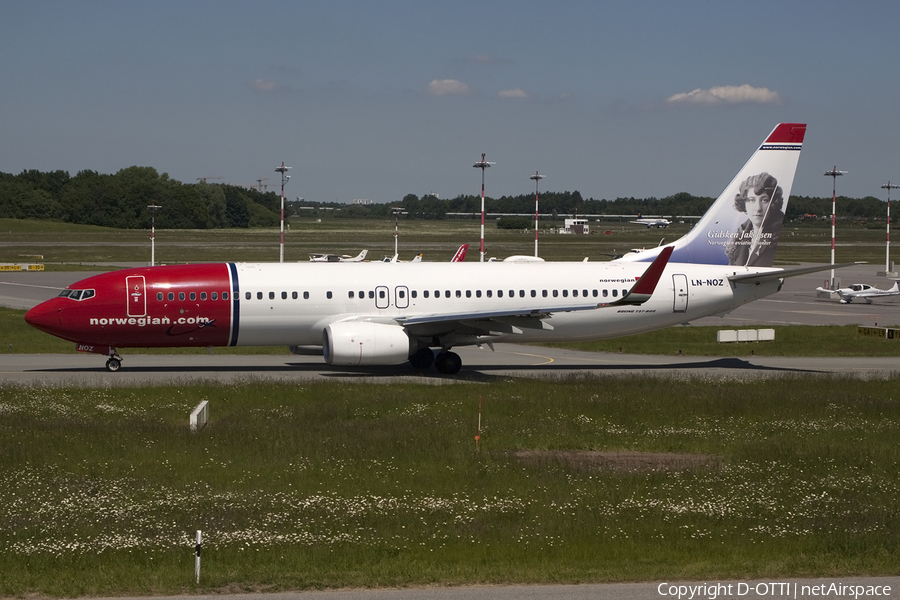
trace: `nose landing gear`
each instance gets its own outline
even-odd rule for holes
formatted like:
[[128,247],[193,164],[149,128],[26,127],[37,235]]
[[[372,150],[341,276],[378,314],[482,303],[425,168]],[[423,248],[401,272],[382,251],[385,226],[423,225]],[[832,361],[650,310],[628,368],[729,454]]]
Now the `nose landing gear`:
[[117,372],[121,367],[122,358],[118,354],[113,348],[110,348],[110,354],[108,359],[106,363],[106,369],[111,372]]

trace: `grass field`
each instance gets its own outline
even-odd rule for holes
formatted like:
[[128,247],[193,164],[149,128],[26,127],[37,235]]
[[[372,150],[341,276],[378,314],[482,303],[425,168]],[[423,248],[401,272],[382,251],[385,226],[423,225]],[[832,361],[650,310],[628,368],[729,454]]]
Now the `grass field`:
[[[769,381],[689,382],[633,377],[592,382],[508,382],[487,386],[276,385],[250,381],[237,386],[185,385],[135,389],[76,390],[0,387],[0,596],[137,595],[227,591],[491,583],[686,580],[769,577],[900,574],[900,484],[896,475],[900,454],[900,409],[895,382],[791,378]],[[191,435],[186,416],[200,398],[211,402],[211,424]],[[205,539],[200,586],[193,583],[193,537],[199,528]],[[479,400],[484,405],[481,449],[475,447]]]
[[[590,381],[504,381],[486,385],[279,385],[250,380],[238,385],[185,384],[141,388],[80,389],[0,386],[0,597],[168,594],[380,586],[675,580],[900,574],[900,479],[900,407],[895,380],[789,377],[770,380],[677,380],[641,377]],[[24,261],[23,254],[42,254],[49,268],[80,268],[79,263],[147,261],[148,233],[0,220],[0,262]],[[277,232],[270,230],[158,233],[158,261],[278,260]],[[898,356],[894,342],[857,337],[855,327],[777,327],[775,343],[728,345],[730,355]],[[305,260],[307,252],[393,254],[393,222],[344,221],[291,223],[286,260]],[[542,256],[556,260],[604,259],[611,253],[673,239],[688,229],[683,224],[662,232],[603,224],[597,236],[542,236]],[[713,327],[677,327],[650,334],[568,347],[608,352],[722,355]],[[427,260],[448,260],[460,242],[471,242],[477,260],[477,224],[469,221],[401,223],[401,258],[423,251]],[[74,352],[73,345],[27,327],[22,312],[0,308],[0,353]],[[781,244],[783,262],[828,262],[830,232],[823,228],[798,229]],[[883,261],[882,232],[858,229],[837,259]],[[488,255],[532,254],[533,233],[488,231]],[[195,435],[187,429],[188,412],[203,398],[211,402],[211,424]],[[201,585],[193,583],[193,539],[197,529],[205,532]],[[481,447],[475,447],[479,402],[484,406]],[[215,352],[287,352],[282,348],[219,349]]]
[[[144,230],[120,230],[47,222],[0,219],[0,262],[36,262],[39,255],[49,269],[72,269],[84,264],[120,262],[150,262],[149,232]],[[279,257],[279,231],[274,228],[218,230],[156,230],[156,258],[158,263],[174,263],[215,261],[277,261]],[[394,220],[326,219],[293,218],[285,235],[285,261],[306,261],[309,253],[323,252],[355,255],[365,247],[371,260],[394,255]],[[677,223],[662,231],[621,222],[591,222],[593,235],[541,234],[539,255],[548,260],[605,260],[634,248],[656,247],[662,240],[670,242],[690,231],[691,224]],[[478,260],[480,222],[473,219],[449,219],[430,221],[400,221],[399,250],[401,260],[409,260],[421,251],[426,261],[448,261],[461,243],[470,243],[468,261]],[[801,262],[830,262],[830,226],[817,224],[785,225],[779,244],[778,261],[782,264]],[[875,264],[884,264],[884,229],[845,225],[837,234],[836,261],[841,262],[867,261]],[[534,235],[532,230],[500,230],[488,221],[485,235],[487,256],[501,258],[514,254],[534,255]]]

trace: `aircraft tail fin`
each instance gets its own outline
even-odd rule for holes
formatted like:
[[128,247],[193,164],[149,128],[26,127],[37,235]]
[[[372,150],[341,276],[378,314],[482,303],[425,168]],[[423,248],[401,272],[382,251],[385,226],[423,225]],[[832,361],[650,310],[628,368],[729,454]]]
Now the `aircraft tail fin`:
[[467,251],[469,247],[469,244],[462,244],[458,249],[455,254],[452,258],[450,262],[462,262],[465,258]]
[[[670,262],[768,267],[772,265],[806,129],[806,124],[783,123],[777,125],[691,231],[673,243],[674,249]],[[650,262],[661,252],[656,248],[623,257],[616,260],[634,262]]]

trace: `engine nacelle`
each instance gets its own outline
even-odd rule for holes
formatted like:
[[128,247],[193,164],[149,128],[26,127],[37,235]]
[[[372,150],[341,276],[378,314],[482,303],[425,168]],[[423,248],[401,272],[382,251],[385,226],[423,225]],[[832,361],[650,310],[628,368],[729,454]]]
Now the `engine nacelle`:
[[325,361],[329,365],[352,366],[395,365],[405,363],[413,350],[412,342],[402,327],[395,325],[358,321],[348,321],[328,325],[323,332],[323,353]]

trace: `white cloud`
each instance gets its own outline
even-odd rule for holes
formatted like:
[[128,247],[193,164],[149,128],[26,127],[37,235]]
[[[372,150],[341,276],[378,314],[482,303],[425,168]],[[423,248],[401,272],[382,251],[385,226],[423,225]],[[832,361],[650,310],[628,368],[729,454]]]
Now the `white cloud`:
[[430,82],[427,89],[428,93],[435,96],[448,95],[463,95],[470,92],[469,86],[460,81],[452,79],[447,79],[439,80],[435,79]]
[[759,88],[745,84],[740,86],[720,86],[707,89],[696,89],[690,92],[675,94],[665,100],[670,104],[696,104],[705,105],[750,103],[769,104],[781,104],[781,98],[778,93],[765,88]]
[[530,94],[528,94],[520,88],[513,88],[515,89],[503,90],[498,92],[498,96],[502,98],[510,98],[521,99],[528,98]]
[[262,92],[274,92],[279,89],[279,85],[274,81],[261,79],[257,79],[250,84],[256,90]]

